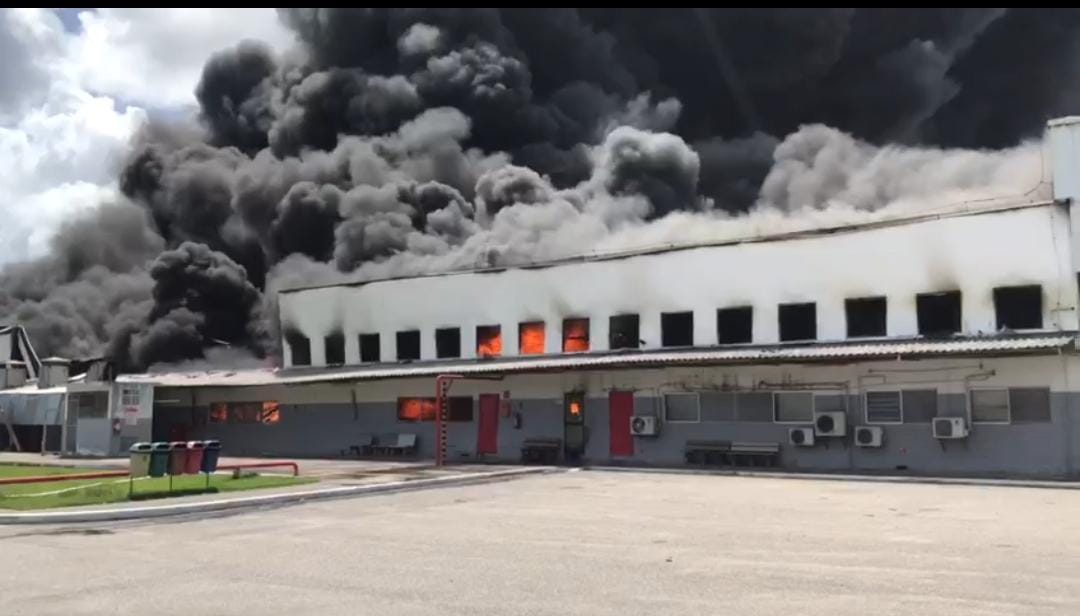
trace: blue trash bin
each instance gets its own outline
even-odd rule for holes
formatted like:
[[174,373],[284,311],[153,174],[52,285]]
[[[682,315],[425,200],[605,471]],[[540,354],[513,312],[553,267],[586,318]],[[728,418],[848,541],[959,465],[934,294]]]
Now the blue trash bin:
[[221,446],[220,442],[215,440],[204,441],[205,448],[203,450],[201,465],[202,472],[207,473],[213,473],[216,471],[220,454]]

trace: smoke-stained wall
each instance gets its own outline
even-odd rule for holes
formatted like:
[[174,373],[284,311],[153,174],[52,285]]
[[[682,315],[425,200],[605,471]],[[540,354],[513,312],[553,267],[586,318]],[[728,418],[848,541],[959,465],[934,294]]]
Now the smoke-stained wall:
[[345,332],[347,364],[359,362],[358,334],[380,332],[383,361],[396,360],[395,332],[420,329],[422,359],[435,358],[434,329],[460,326],[463,357],[475,356],[475,326],[501,324],[504,355],[517,354],[519,322],[546,321],[546,351],[560,351],[563,318],[589,316],[593,349],[607,349],[608,317],[622,313],[640,314],[640,335],[646,349],[661,346],[660,312],[694,311],[694,344],[701,346],[717,344],[716,309],[748,305],[754,308],[753,340],[757,343],[777,343],[777,304],[815,302],[818,340],[840,340],[846,337],[844,299],[874,296],[887,297],[887,336],[917,336],[915,294],[959,289],[962,293],[962,332],[973,335],[994,333],[997,328],[993,294],[994,287],[1037,284],[1042,286],[1042,327],[1052,330],[1077,330],[1077,287],[1071,263],[1069,214],[1065,206],[1050,204],[1015,210],[929,220],[879,228],[844,231],[815,237],[707,247],[616,259],[533,268],[384,281],[282,293],[280,301],[282,322],[309,337],[313,364],[324,364],[323,337],[335,331]]

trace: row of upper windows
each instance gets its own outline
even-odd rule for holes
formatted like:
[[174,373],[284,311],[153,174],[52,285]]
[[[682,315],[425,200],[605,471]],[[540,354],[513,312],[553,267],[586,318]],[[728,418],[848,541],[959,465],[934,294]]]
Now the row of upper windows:
[[[759,392],[732,392],[703,391],[666,393],[663,397],[664,421],[685,423],[734,421],[812,424],[815,413],[827,411],[847,411],[847,395],[808,391]],[[1042,423],[1051,421],[1050,389],[1036,388],[980,388],[969,391],[968,409],[972,423]],[[939,413],[937,389],[876,389],[864,393],[863,421],[868,424],[930,423],[936,416],[947,416]]]
[[[1042,288],[1038,285],[995,288],[993,295],[998,329],[1042,329]],[[961,293],[957,291],[916,295],[917,326],[920,335],[945,335],[960,332],[962,322]],[[880,337],[886,335],[887,300],[885,296],[845,299],[845,312],[848,338]],[[815,303],[779,304],[778,325],[780,341],[814,341],[817,337],[817,312]],[[753,342],[753,306],[742,306],[716,310],[717,344],[744,344]],[[694,313],[690,311],[661,313],[661,347],[686,347],[694,345]],[[608,350],[639,348],[643,343],[640,339],[640,317],[636,314],[622,314],[609,317]],[[562,321],[562,352],[581,352],[591,350],[589,318],[569,318]],[[520,356],[546,353],[546,323],[541,321],[519,323],[518,339]],[[476,328],[476,356],[482,358],[503,356],[501,325],[483,325]],[[436,358],[458,358],[462,356],[460,327],[435,329]],[[396,361],[420,360],[421,333],[418,329],[396,332]],[[291,366],[311,365],[310,341],[297,331],[286,331],[285,340],[291,350]],[[384,362],[379,333],[364,333],[358,337],[360,362]],[[324,339],[325,364],[330,365],[345,364],[345,338],[339,332]]]

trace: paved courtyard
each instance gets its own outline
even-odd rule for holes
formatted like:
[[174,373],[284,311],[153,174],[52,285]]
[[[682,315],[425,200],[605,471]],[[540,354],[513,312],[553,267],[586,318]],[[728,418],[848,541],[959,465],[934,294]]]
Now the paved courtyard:
[[0,527],[0,590],[4,614],[270,614],[644,614],[688,613],[849,615],[882,614],[1080,614],[1080,490],[899,484],[666,474],[583,471],[531,477],[496,483],[356,498],[217,517],[68,528]]

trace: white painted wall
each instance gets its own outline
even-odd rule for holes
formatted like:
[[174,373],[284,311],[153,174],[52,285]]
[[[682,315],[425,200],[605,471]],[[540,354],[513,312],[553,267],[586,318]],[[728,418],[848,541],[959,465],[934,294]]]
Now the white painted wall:
[[[754,343],[778,342],[777,304],[816,301],[819,340],[842,340],[846,334],[844,298],[881,295],[888,296],[888,336],[916,336],[915,294],[959,288],[963,293],[963,331],[970,334],[993,332],[996,324],[991,289],[1002,285],[1041,284],[1044,292],[1044,328],[1055,330],[1077,330],[1077,291],[1070,244],[1070,219],[1064,207],[1048,205],[1017,210],[951,218],[795,240],[705,248],[537,269],[511,269],[496,273],[473,273],[386,281],[284,293],[280,297],[282,323],[297,328],[310,338],[313,365],[324,363],[323,336],[338,328],[346,333],[346,362],[359,362],[358,333],[380,332],[383,361],[396,359],[396,331],[421,329],[422,359],[435,358],[434,329],[460,326],[463,357],[474,356],[476,325],[501,324],[506,356],[517,353],[517,324],[523,321],[546,320],[549,353],[560,349],[562,318],[589,316],[593,349],[606,349],[609,316],[622,312],[639,313],[645,349],[660,346],[660,312],[694,310],[696,345],[716,344],[715,309],[748,304],[754,307]],[[292,362],[286,345],[286,366]]]

